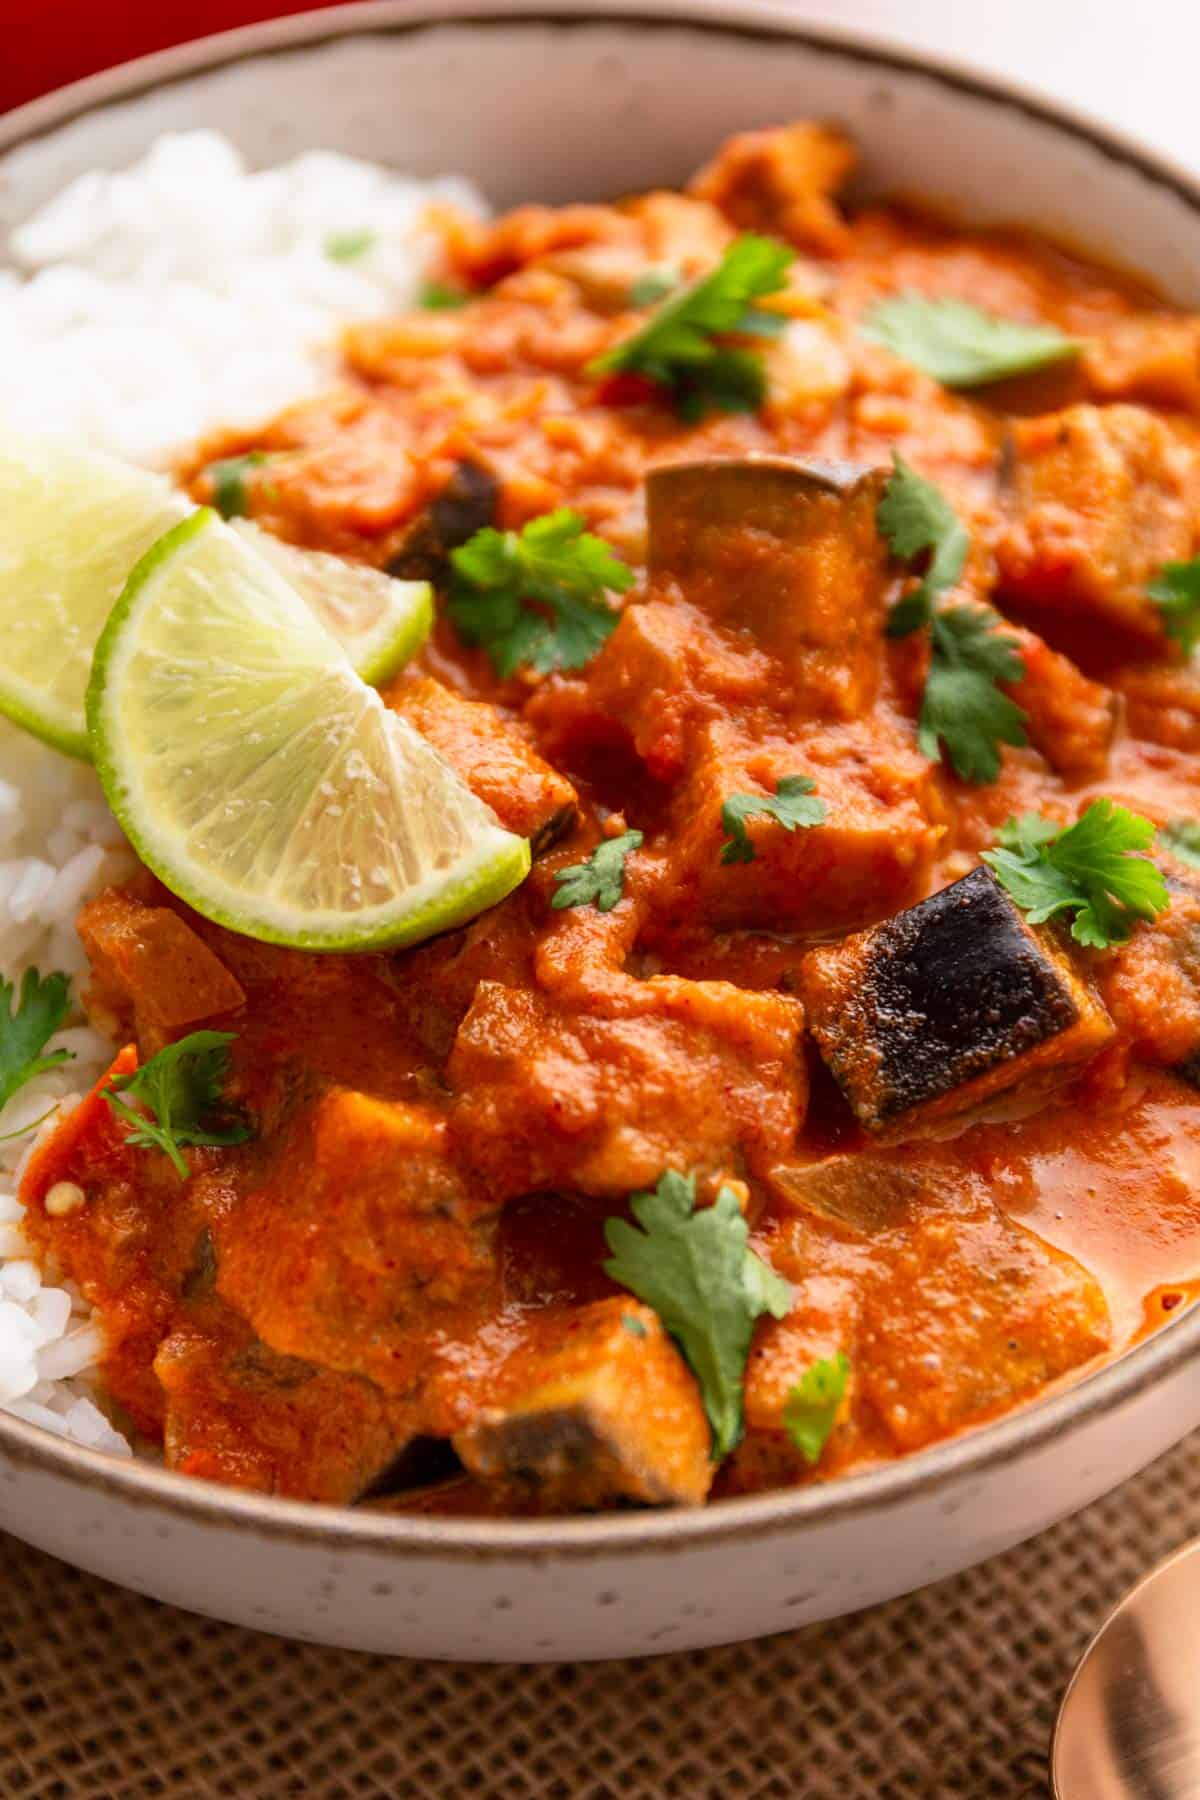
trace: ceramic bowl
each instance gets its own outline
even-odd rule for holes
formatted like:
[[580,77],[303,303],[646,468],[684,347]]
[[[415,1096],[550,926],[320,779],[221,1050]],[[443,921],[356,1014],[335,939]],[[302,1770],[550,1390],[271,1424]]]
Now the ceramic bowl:
[[[1094,122],[963,71],[790,23],[787,6],[764,0],[645,0],[637,6],[442,4],[349,6],[242,31],[136,63],[36,103],[0,122],[0,231],[84,169],[128,163],[162,130],[208,123],[224,131],[258,164],[320,146],[342,149],[425,175],[462,170],[497,203],[601,197],[682,178],[729,132],[806,115],[843,121],[863,150],[866,186],[913,192],[976,221],[1020,221],[1083,245],[1104,259],[1151,271],[1176,300],[1200,304],[1200,182]],[[1002,1550],[1099,1497],[1200,1423],[1200,1308],[1085,1381],[987,1428],[885,1468],[817,1487],[722,1503],[708,1510],[544,1521],[440,1520],[385,1516],[242,1494],[75,1448],[0,1413],[0,1525],[74,1564],[164,1600],[250,1626],[368,1650],[437,1657],[513,1660],[607,1657],[721,1643],[798,1626],[892,1597]]]

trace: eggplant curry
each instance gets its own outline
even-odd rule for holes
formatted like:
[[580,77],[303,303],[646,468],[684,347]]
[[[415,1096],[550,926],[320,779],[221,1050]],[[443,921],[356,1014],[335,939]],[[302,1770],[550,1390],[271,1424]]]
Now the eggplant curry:
[[34,1153],[22,1191],[42,1256],[93,1301],[106,1334],[105,1387],[116,1416],[185,1473],[292,1496],[440,1511],[521,1513],[679,1503],[825,1479],[932,1445],[1091,1371],[1190,1302],[1200,1273],[1200,686],[1200,321],[1164,307],[1149,289],[1024,234],[956,230],[902,207],[841,208],[853,150],[833,130],[804,124],[735,138],[686,188],[604,205],[522,208],[488,226],[443,217],[444,273],[412,314],[348,331],[340,383],[253,434],[204,445],[181,475],[193,494],[290,541],[435,583],[438,624],[385,696],[534,852],[530,878],[473,923],[399,954],[350,956],[275,949],[206,922],[145,876],[83,908],[90,1018],[114,1038],[115,1069]]

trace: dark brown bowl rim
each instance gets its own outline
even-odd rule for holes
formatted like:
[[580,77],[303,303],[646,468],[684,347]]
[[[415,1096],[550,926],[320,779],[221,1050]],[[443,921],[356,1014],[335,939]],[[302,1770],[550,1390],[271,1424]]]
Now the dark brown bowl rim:
[[[133,1506],[330,1550],[366,1549],[472,1562],[661,1553],[828,1526],[844,1519],[886,1512],[908,1499],[930,1500],[968,1478],[1003,1469],[1144,1395],[1200,1355],[1200,1306],[1195,1307],[1100,1370],[1059,1393],[914,1456],[826,1484],[762,1494],[687,1511],[536,1520],[421,1518],[281,1499],[185,1477],[151,1463],[112,1458],[0,1411],[0,1451],[12,1466],[65,1479]],[[100,108],[247,57],[321,46],[366,33],[411,34],[448,24],[498,30],[518,25],[569,29],[608,22],[637,30],[671,25],[717,35],[787,42],[902,74],[919,74],[1074,136],[1180,198],[1200,217],[1200,181],[1182,166],[1067,105],[935,55],[907,51],[873,35],[788,19],[786,0],[618,0],[582,7],[508,0],[370,0],[357,4],[251,25],[148,56],[67,87],[0,118],[0,155]]]

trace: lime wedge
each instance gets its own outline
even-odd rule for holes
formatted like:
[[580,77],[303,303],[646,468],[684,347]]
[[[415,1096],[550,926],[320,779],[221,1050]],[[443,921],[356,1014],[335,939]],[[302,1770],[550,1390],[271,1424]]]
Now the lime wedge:
[[[95,645],[113,605],[136,561],[170,525],[192,512],[191,502],[162,478],[101,455],[79,450],[60,440],[0,436],[0,712],[61,750],[85,760],[90,754],[83,703]],[[427,583],[395,581],[379,571],[280,543],[251,524],[238,525],[255,550],[277,565],[344,649],[363,680],[382,683],[416,652],[431,629],[434,603]]]
[[505,830],[425,740],[386,708],[277,570],[205,508],[180,522],[147,552],[130,576],[97,645],[86,704],[95,762],[109,803],[143,861],[197,911],[247,936],[310,949],[364,950],[412,943],[472,917],[518,885],[529,869],[529,844]]
[[190,510],[190,503],[159,477],[54,440],[9,439],[0,436],[0,712],[59,749],[85,760],[90,754],[84,715],[84,698],[96,640],[133,564],[162,533]]
[[416,653],[431,632],[434,616],[433,595],[429,582],[395,580],[381,571],[325,553],[297,548],[272,536],[247,519],[234,520],[231,527],[278,569],[342,646],[359,678],[372,685],[382,685]]

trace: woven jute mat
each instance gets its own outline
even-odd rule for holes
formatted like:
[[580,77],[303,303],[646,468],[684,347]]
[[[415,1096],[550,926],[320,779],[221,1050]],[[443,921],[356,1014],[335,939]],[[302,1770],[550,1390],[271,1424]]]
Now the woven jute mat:
[[297,1644],[217,1624],[135,1597],[0,1536],[0,1794],[38,1800],[120,1800],[136,1796],[408,1800],[799,1800],[892,1800],[1045,1796],[1047,1743],[1058,1698],[1074,1659],[1107,1609],[1148,1565],[1200,1529],[1200,1435],[1076,1519],[954,1580],[852,1618],[729,1649],[610,1664],[494,1667],[393,1661]]

